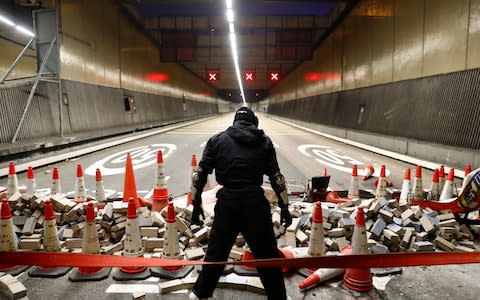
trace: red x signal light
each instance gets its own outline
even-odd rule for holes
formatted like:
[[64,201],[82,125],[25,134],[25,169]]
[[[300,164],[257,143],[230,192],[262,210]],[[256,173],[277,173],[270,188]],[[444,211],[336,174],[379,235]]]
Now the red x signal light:
[[251,71],[248,71],[244,73],[244,77],[245,81],[255,81],[256,77],[256,73]]
[[275,82],[280,80],[280,73],[278,72],[269,72],[269,80],[271,81],[275,81]]
[[218,72],[214,71],[208,71],[207,74],[207,80],[210,81],[218,81],[220,78],[220,76]]

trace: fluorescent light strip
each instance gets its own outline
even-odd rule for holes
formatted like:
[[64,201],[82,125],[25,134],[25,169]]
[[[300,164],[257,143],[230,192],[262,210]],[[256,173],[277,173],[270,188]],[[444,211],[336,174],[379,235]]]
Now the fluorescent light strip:
[[31,36],[29,37],[34,37],[34,33],[23,27],[18,25],[16,25],[15,28],[16,30],[25,34],[26,35]]
[[5,17],[1,15],[0,16],[0,21],[10,26],[15,26],[14,22],[13,22]]

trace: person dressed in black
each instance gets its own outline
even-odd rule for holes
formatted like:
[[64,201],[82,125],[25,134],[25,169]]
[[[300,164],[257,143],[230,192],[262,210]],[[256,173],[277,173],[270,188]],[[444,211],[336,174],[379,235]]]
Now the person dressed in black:
[[[243,235],[255,258],[259,259],[278,258],[277,242],[274,235],[269,201],[265,198],[262,187],[263,175],[267,175],[278,198],[278,204],[281,209],[281,222],[287,227],[293,221],[288,209],[288,200],[284,176],[280,172],[274,147],[270,139],[262,130],[258,129],[258,120],[253,111],[246,107],[242,107],[236,111],[233,125],[226,130],[210,138],[207,143],[201,160],[192,177],[192,194],[193,204],[192,223],[201,224],[200,216],[204,217],[201,195],[207,180],[207,176],[215,170],[216,181],[223,186],[217,193],[217,202],[214,209],[214,218],[209,240],[208,247],[204,260],[213,262],[226,261],[239,232]],[[200,299],[211,297],[223,270],[224,266],[220,265],[204,265],[190,295],[190,299]],[[269,299],[281,300],[286,298],[286,292],[282,271],[278,268],[257,268],[259,275]]]

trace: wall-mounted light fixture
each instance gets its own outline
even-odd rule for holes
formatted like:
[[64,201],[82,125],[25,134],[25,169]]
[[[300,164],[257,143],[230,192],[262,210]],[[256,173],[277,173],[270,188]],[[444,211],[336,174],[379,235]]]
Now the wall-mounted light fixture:
[[16,25],[13,21],[2,15],[0,15],[0,22],[12,27],[13,27],[19,32],[30,37],[34,37],[35,36],[33,32],[22,26],[18,25]]

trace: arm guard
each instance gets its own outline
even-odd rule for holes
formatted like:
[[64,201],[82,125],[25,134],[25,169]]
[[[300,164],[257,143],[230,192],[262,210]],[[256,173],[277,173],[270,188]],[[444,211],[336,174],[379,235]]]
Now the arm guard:
[[278,204],[281,209],[288,208],[288,198],[285,180],[284,176],[279,172],[278,172],[269,178],[270,179],[271,185],[278,199]]
[[[201,203],[201,194],[206,183],[208,174],[207,173],[203,171],[201,167],[198,167],[193,171],[192,176],[192,185],[191,189],[193,205],[200,205]],[[196,198],[200,199],[200,203],[195,203],[198,202]]]

